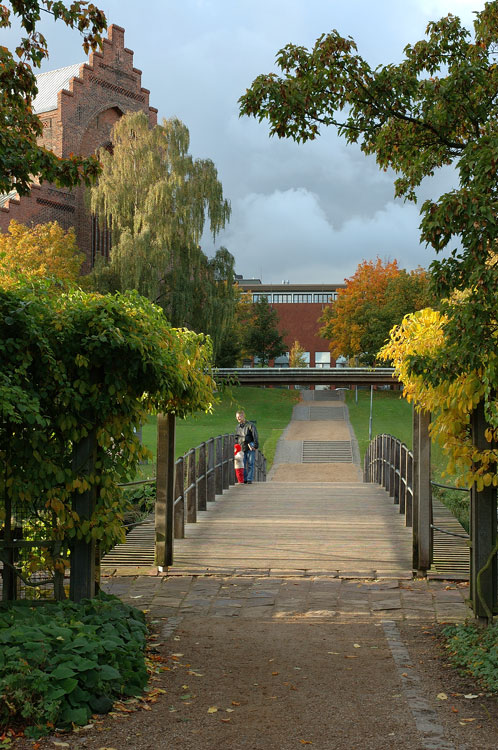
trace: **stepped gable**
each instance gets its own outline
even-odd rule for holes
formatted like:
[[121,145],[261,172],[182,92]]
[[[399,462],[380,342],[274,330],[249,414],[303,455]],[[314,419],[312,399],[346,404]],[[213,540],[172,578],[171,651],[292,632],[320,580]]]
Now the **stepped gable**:
[[[34,102],[34,108],[43,125],[43,135],[38,143],[61,157],[67,157],[72,153],[88,157],[102,147],[110,147],[112,126],[125,113],[131,111],[145,111],[152,127],[157,123],[157,109],[149,105],[149,90],[142,87],[140,70],[133,66],[133,52],[124,46],[124,29],[116,25],[111,25],[101,51],[90,53],[88,62],[79,63],[38,75],[38,94]],[[0,231],[7,231],[11,219],[30,225],[56,220],[66,229],[75,228],[79,248],[87,255],[83,271],[89,271],[97,255],[107,255],[110,249],[110,233],[101,230],[85,209],[84,188],[80,187],[71,190],[46,183],[39,185],[34,183],[31,195],[19,198],[15,191],[0,197]]]

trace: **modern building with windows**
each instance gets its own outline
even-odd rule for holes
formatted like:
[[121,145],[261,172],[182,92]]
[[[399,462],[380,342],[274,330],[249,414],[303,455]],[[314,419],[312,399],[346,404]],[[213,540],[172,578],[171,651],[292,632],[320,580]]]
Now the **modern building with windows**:
[[[278,312],[280,332],[285,332],[285,339],[290,349],[296,340],[306,352],[308,366],[322,368],[335,367],[336,363],[329,350],[329,342],[318,335],[321,325],[318,321],[325,307],[333,303],[337,296],[338,290],[344,288],[345,284],[295,284],[285,281],[280,284],[264,284],[258,279],[247,279],[237,276],[236,281],[243,291],[251,295],[253,303],[263,298]],[[288,366],[289,359],[288,354],[277,359],[274,364],[281,367]]]

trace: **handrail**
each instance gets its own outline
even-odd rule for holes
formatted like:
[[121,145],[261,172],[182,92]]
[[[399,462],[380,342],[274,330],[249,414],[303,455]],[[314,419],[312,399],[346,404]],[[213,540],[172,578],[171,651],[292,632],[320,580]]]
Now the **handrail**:
[[[185,523],[195,523],[199,517],[197,512],[207,510],[208,504],[215,501],[217,495],[221,495],[232,485],[237,483],[233,462],[233,451],[236,440],[235,434],[226,433],[209,439],[188,451],[175,461],[175,485],[173,505],[173,538],[185,538]],[[256,449],[254,472],[254,481],[266,481],[266,459],[263,453]]]
[[389,493],[395,504],[399,505],[399,512],[405,515],[405,525],[410,528],[413,524],[413,454],[403,442],[389,434],[382,434],[376,436],[370,443],[365,454],[364,465],[364,482],[374,482],[383,486]]

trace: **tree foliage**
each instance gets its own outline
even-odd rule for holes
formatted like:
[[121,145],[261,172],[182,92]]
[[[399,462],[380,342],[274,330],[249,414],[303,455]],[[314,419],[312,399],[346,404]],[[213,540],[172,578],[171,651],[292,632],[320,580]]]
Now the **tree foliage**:
[[[496,468],[498,457],[498,404],[495,387],[498,378],[497,333],[495,332],[487,358],[477,370],[461,372],[444,381],[434,384],[426,372],[416,373],[410,365],[412,356],[432,358],[444,357],[448,347],[447,335],[448,317],[438,311],[426,308],[405,317],[401,325],[392,330],[390,340],[380,353],[380,357],[393,363],[397,377],[403,384],[403,395],[420,409],[431,412],[431,433],[439,442],[448,458],[447,473],[458,476],[458,483],[470,487],[475,481],[478,491],[489,485],[498,486],[498,474]],[[485,435],[489,445],[484,451],[474,446],[470,426],[470,415],[482,399],[487,404],[489,425]],[[448,306],[466,305],[465,295],[459,294],[454,297]],[[495,305],[495,325],[498,318],[498,305]]]
[[268,366],[270,360],[284,354],[289,349],[284,340],[286,333],[280,333],[278,326],[278,312],[270,306],[265,296],[257,301],[247,304],[247,315],[244,326],[242,338],[243,350],[247,355],[258,358],[262,366]]
[[7,233],[0,233],[0,287],[6,289],[22,283],[28,283],[36,279],[50,278],[60,283],[75,282],[78,277],[84,258],[77,248],[74,230],[65,231],[56,221],[29,227],[12,220]]
[[146,115],[141,112],[127,114],[116,123],[112,132],[113,153],[101,150],[102,174],[90,192],[91,207],[102,223],[112,228],[112,249],[109,264],[96,270],[93,276],[98,289],[105,290],[120,290],[135,289],[162,307],[172,324],[208,333],[212,336],[216,353],[232,321],[236,302],[233,291],[234,271],[233,256],[224,248],[219,249],[214,258],[209,260],[198,245],[207,221],[214,238],[230,218],[230,206],[226,200],[213,161],[193,159],[189,152],[189,130],[177,119],[164,120],[162,125],[150,128]]
[[311,51],[289,44],[276,55],[282,74],[259,75],[240,101],[241,113],[268,120],[271,134],[303,141],[317,137],[321,126],[332,125],[350,143],[358,143],[365,154],[374,154],[381,169],[391,168],[396,173],[395,194],[412,200],[421,181],[442,166],[455,165],[459,186],[435,200],[427,200],[422,207],[421,239],[431,245],[437,253],[448,249],[448,257],[432,262],[431,271],[437,297],[451,298],[453,290],[466,290],[465,305],[446,305],[445,353],[434,352],[429,359],[413,354],[411,367],[438,383],[456,378],[463,372],[479,371],[491,356],[496,326],[493,314],[497,278],[496,267],[487,262],[495,247],[498,217],[496,167],[498,160],[498,68],[496,57],[498,38],[498,1],[492,1],[475,14],[474,35],[462,26],[459,18],[450,15],[428,25],[425,38],[405,48],[402,62],[373,68],[358,53],[354,40],[335,31],[320,37]]
[[351,278],[345,280],[345,288],[338,290],[336,301],[325,308],[320,320],[323,325],[319,332],[322,337],[331,340],[330,349],[334,357],[343,356],[354,358],[362,364],[374,365],[379,350],[386,342],[393,326],[400,323],[405,315],[426,306],[430,300],[428,288],[429,282],[426,272],[422,269],[410,272],[399,268],[397,261],[384,262],[378,257],[375,261],[362,261]]
[[37,92],[36,78],[33,68],[39,68],[41,63],[48,55],[46,40],[36,28],[43,10],[51,13],[55,20],[62,20],[67,26],[79,30],[83,35],[83,49],[87,52],[99,48],[102,43],[101,35],[107,26],[105,15],[92,2],[73,0],[70,5],[58,0],[31,0],[27,3],[20,0],[9,0],[6,5],[0,4],[0,29],[11,27],[13,18],[20,23],[23,35],[14,53],[0,45],[0,193],[7,193],[15,189],[19,195],[29,194],[34,175],[39,181],[47,180],[62,186],[74,186],[82,180],[88,184],[99,172],[99,163],[94,157],[84,158],[72,155],[63,159],[37,144],[37,140],[42,136],[42,124],[33,110],[33,102]]
[[[0,291],[0,463],[0,525],[7,495],[16,508],[24,508],[25,518],[36,517],[46,526],[50,538],[60,540],[74,537],[99,540],[104,551],[124,538],[122,525],[123,505],[117,483],[130,475],[147,452],[140,444],[136,432],[152,410],[173,412],[181,416],[210,406],[214,384],[210,374],[211,350],[209,339],[201,335],[173,329],[167,322],[161,309],[135,293],[104,296],[77,291],[58,295],[49,294],[41,282],[31,290],[26,287]],[[72,465],[72,447],[91,433],[95,432],[98,448],[96,468],[90,476]],[[97,488],[98,500],[94,514],[89,520],[81,521],[71,506],[72,494],[86,491],[93,486]]]
[[305,356],[305,351],[304,349],[298,340],[295,340],[290,350],[289,357],[289,367],[294,368],[308,367],[308,362]]

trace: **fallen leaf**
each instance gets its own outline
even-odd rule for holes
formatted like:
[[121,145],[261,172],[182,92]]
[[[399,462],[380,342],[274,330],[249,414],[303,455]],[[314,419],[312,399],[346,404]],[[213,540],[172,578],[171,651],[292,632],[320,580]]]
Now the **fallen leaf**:
[[358,658],[357,656],[353,655],[345,655],[345,658],[354,659]]
[[463,719],[462,719],[458,722],[462,725],[466,725],[468,723],[474,722],[477,719],[473,718],[465,718]]
[[221,718],[221,722],[225,723],[229,723],[231,720],[231,718]]
[[467,699],[474,699],[478,698],[478,695],[471,694],[467,694],[463,696]]
[[354,646],[352,647],[357,648],[361,648],[361,645],[357,643],[356,643],[352,645]]
[[460,710],[453,706],[451,706],[451,711],[455,713],[458,713],[459,711]]
[[329,654],[336,655],[340,655],[340,652],[328,651],[327,653]]
[[442,700],[447,700],[448,698],[447,694],[443,692],[437,695],[437,699]]
[[213,707],[209,707],[207,711],[210,715],[211,714],[218,712],[218,710],[219,710],[217,706],[211,706]]
[[228,708],[224,710],[229,713],[234,712],[234,709]]
[[302,740],[301,738],[300,743],[304,745],[313,744],[313,742],[312,741]]
[[272,672],[272,676],[275,676],[279,674],[279,672],[275,671],[276,672]]
[[233,706],[239,706],[241,705],[240,702],[234,701],[232,701],[231,704]]

